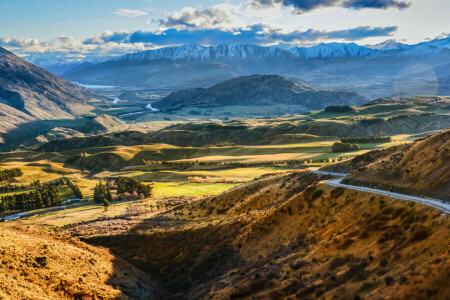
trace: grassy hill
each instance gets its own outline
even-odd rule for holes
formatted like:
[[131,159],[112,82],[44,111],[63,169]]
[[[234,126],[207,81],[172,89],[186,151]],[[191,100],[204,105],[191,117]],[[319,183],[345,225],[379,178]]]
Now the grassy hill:
[[351,184],[375,186],[380,188],[403,192],[406,191],[438,198],[448,200],[450,199],[450,187],[448,184],[448,178],[450,178],[450,129],[420,140],[406,147],[390,149],[391,154],[357,170],[348,177],[345,181]]
[[282,298],[286,297],[352,299],[356,297],[444,299],[449,291],[445,283],[449,273],[446,245],[449,241],[448,217],[430,208],[393,199],[324,185],[321,180],[328,178],[303,171],[263,178],[241,186],[217,196],[206,198],[153,217],[145,218],[145,213],[140,219],[146,220],[125,231],[119,228],[105,232],[103,228],[114,229],[109,225],[120,220],[123,227],[128,223],[125,216],[114,220],[101,220],[65,227],[64,233],[82,237],[91,244],[107,247],[157,280],[165,283],[166,290],[173,299],[184,296],[190,298]]
[[53,233],[41,227],[33,226],[27,226],[27,228],[2,226],[0,229],[2,261],[0,265],[0,299],[106,299],[130,297],[136,299],[154,298],[158,295],[161,296],[159,287],[147,276],[123,260],[104,249],[93,247],[79,241],[57,233]]

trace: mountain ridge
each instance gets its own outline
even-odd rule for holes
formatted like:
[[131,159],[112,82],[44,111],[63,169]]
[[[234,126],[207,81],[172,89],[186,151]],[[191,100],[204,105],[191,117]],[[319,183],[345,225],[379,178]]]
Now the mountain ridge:
[[88,113],[94,108],[87,102],[92,98],[104,98],[91,91],[66,81],[61,78],[22,59],[8,51],[0,47],[0,102],[26,113],[39,119],[73,118],[80,114]]

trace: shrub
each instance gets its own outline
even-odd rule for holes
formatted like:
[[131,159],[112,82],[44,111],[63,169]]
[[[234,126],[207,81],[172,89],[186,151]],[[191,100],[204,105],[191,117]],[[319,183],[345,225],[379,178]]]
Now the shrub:
[[321,196],[324,191],[319,189],[317,189],[313,191],[311,195],[311,200],[314,200]]
[[422,227],[417,227],[412,234],[411,239],[412,242],[420,241],[426,239],[431,233],[429,229],[421,226]]
[[394,278],[391,276],[386,276],[384,279],[385,282],[387,286],[391,285],[394,281]]

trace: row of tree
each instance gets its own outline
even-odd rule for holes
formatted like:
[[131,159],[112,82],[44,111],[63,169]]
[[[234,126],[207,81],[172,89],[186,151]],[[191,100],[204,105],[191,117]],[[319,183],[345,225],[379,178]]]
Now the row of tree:
[[378,143],[391,142],[392,140],[393,139],[389,136],[379,135],[375,136],[363,137],[353,137],[341,138],[341,142],[344,143]]
[[354,110],[353,108],[347,105],[342,106],[338,105],[331,105],[333,106],[329,106],[324,109],[325,112],[338,113],[353,112]]
[[4,193],[11,192],[26,190],[30,189],[34,189],[42,186],[41,182],[38,180],[35,181],[29,184],[13,185],[10,184],[6,185],[0,186],[0,193]]
[[15,177],[19,177],[23,175],[23,174],[22,170],[18,168],[13,168],[15,169],[9,169],[1,170],[0,173],[0,181],[3,181],[8,180]]
[[332,146],[332,151],[335,152],[340,152],[355,151],[360,149],[360,147],[358,144],[350,143],[335,142]]
[[28,210],[37,209],[54,206],[60,203],[61,201],[58,190],[55,186],[46,186],[35,189],[36,190],[29,193],[11,194],[13,195],[2,196],[0,199],[0,213],[22,212]]

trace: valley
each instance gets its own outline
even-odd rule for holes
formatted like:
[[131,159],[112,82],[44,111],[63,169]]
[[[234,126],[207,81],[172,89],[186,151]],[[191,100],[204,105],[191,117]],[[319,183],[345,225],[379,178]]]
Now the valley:
[[[45,52],[19,56],[0,46],[0,300],[21,299],[343,299],[448,299],[450,268],[450,152],[449,36],[408,45],[392,40],[380,44],[328,43],[297,47],[236,43],[205,46],[195,43],[162,47],[141,43],[136,49],[131,35],[118,53],[134,49],[125,55],[106,56],[107,48],[99,58],[75,52],[70,60],[64,60]],[[73,44],[91,50],[104,38],[112,48],[118,33],[110,32]],[[129,19],[152,13],[126,10]],[[228,34],[247,36],[247,30],[234,31]],[[62,35],[54,45],[70,40]],[[37,48],[38,39],[27,41]],[[325,33],[312,30],[311,36]],[[164,29],[157,37],[166,38]],[[270,5],[253,2],[245,5]],[[366,31],[380,30],[365,26]]]

